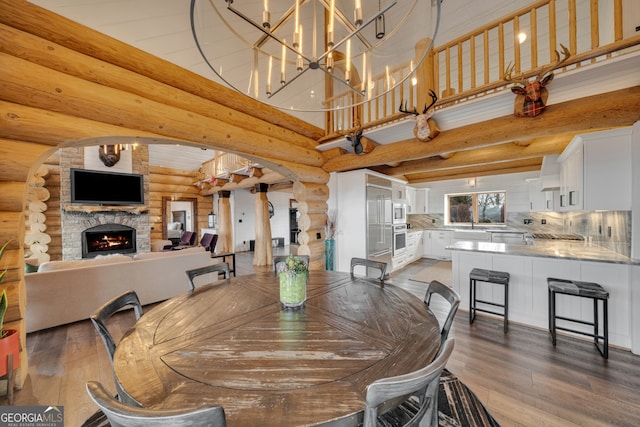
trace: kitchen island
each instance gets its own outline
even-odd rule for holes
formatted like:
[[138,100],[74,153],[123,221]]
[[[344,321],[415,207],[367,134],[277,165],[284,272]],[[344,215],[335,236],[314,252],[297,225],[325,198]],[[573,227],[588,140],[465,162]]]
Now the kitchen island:
[[[474,267],[502,271],[510,273],[509,294],[509,315],[510,321],[544,329],[548,329],[548,277],[594,282],[599,283],[609,292],[609,331],[610,345],[631,350],[635,354],[640,354],[640,260],[630,258],[589,243],[557,242],[553,241],[537,242],[533,245],[510,244],[478,241],[458,241],[448,247],[452,255],[452,274],[453,286],[462,296],[461,309],[469,310],[469,273]],[[557,302],[557,312],[562,315],[590,320],[593,316],[593,307],[590,300],[559,295]],[[478,288],[478,298],[500,302],[503,297],[503,288],[494,285],[484,284]]]

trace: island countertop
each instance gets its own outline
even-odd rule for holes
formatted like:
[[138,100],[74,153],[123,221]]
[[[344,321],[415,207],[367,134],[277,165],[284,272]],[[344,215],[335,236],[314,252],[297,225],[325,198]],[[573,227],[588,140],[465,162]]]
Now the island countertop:
[[539,241],[537,239],[534,245],[511,244],[481,241],[459,241],[446,248],[455,251],[466,251],[525,256],[541,257],[613,263],[619,264],[640,265],[640,259],[631,258],[594,244],[583,242],[575,242]]

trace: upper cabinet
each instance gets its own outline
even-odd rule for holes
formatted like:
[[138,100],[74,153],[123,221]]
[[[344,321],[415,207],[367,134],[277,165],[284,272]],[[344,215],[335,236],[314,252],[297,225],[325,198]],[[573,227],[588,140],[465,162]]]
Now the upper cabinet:
[[392,184],[392,201],[397,202],[406,202],[407,195],[406,194],[406,185],[403,183],[393,181]]
[[631,210],[631,127],[580,135],[576,136],[559,158],[560,166],[560,210]]
[[417,188],[406,186],[405,193],[406,193],[407,213],[410,214],[424,214],[428,213],[428,189],[422,188]]
[[529,180],[528,184],[529,186],[529,212],[535,212],[554,211],[555,207],[554,194],[555,196],[556,191],[543,191],[543,181],[539,178]]

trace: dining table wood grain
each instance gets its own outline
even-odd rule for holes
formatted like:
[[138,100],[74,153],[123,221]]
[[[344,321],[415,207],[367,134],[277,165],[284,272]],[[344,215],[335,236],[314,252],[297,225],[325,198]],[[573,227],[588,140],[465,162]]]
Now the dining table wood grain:
[[262,426],[300,426],[317,425],[348,426],[357,425],[362,419],[367,385],[380,378],[407,373],[425,366],[435,357],[440,345],[440,331],[437,320],[422,300],[398,287],[336,271],[310,271],[307,289],[307,299],[303,307],[296,310],[285,309],[280,305],[278,277],[272,272],[241,276],[197,288],[193,293],[185,292],[154,307],[143,315],[118,343],[113,362],[116,378],[128,393],[147,408],[177,408],[207,405],[223,405],[229,427]]

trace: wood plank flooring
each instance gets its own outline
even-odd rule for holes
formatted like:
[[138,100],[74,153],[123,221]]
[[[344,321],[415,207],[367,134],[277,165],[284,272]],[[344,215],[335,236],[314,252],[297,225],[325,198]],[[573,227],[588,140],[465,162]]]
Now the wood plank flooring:
[[[459,311],[451,333],[456,339],[456,346],[447,367],[471,388],[503,426],[640,426],[640,357],[619,349],[611,348],[609,360],[604,360],[590,342],[567,337],[559,337],[557,346],[553,348],[546,331],[534,329],[511,323],[507,334],[502,333],[502,320],[480,316],[472,326],[468,322],[468,313]],[[86,395],[85,384],[88,380],[99,380],[115,393],[110,363],[103,345],[92,324],[87,320],[69,325],[29,334],[26,341],[29,354],[29,372],[24,388],[15,394],[15,405],[53,405],[64,406],[66,426],[78,426],[97,409]],[[426,285],[410,279],[434,261],[422,259],[391,275],[388,282],[404,288],[422,298]],[[237,253],[237,275],[244,275],[271,267],[252,267],[252,252]],[[116,315],[112,326],[120,336],[134,320],[131,311]],[[0,399],[0,404],[7,405],[6,399]]]

